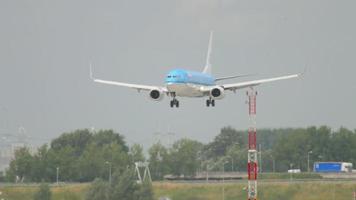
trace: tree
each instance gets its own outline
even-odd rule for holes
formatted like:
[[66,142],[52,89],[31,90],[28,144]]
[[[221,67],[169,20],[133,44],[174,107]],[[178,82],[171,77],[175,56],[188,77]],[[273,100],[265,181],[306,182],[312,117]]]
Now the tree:
[[307,166],[307,152],[310,151],[312,145],[310,143],[310,136],[306,129],[294,129],[291,134],[282,136],[275,145],[275,147],[273,150],[273,154],[278,162],[277,169],[280,171],[286,171],[290,168],[290,164],[293,164],[293,167],[301,169],[306,172]]
[[118,133],[116,133],[112,130],[100,130],[94,134],[92,138],[92,142],[97,146],[102,146],[114,143],[119,145],[124,152],[128,153],[129,149],[124,140],[124,137]]
[[91,142],[93,136],[92,135],[88,129],[84,129],[80,130],[77,130],[73,132],[68,133],[64,133],[59,137],[51,141],[51,147],[54,151],[58,151],[62,149],[67,147],[71,147],[74,151],[75,157],[79,157],[85,149],[87,145]]
[[57,167],[59,167],[61,180],[74,181],[78,179],[77,161],[78,159],[76,154],[76,150],[72,147],[71,146],[67,146],[55,152],[54,157],[51,164],[48,166],[50,166],[51,174],[51,178],[54,182],[56,179],[56,171]]
[[10,163],[10,165],[7,173],[9,173],[9,177],[11,178],[11,181],[15,181],[16,176],[18,177],[20,181],[24,181],[26,176],[29,179],[31,179],[31,172],[33,165],[33,158],[29,151],[29,150],[26,146],[15,151],[15,155],[13,160]]
[[48,147],[47,145],[43,145],[38,149],[36,154],[33,157],[33,161],[31,173],[32,181],[40,182],[41,181],[50,181],[50,171],[48,168],[49,161],[48,158]]
[[105,179],[107,179],[109,172],[109,168],[106,163],[110,163],[110,167],[114,170],[122,170],[129,164],[128,153],[128,149],[122,136],[112,130],[101,130],[97,132],[91,132],[87,129],[77,130],[73,132],[62,134],[59,138],[52,140],[51,147],[48,152],[49,157],[47,166],[52,182],[56,177],[56,168],[59,167],[61,180],[68,181],[91,181],[99,177]]
[[[91,181],[98,177],[107,178],[109,173],[109,167],[105,163],[109,162],[113,171],[118,171],[123,172],[130,163],[128,149],[122,136],[111,130],[102,130],[96,133],[92,133],[85,129],[82,130],[77,130],[73,132],[65,133],[52,141],[50,147],[44,145],[38,148],[37,152],[31,155],[28,148],[20,148],[15,152],[15,156],[6,172],[6,179],[9,181],[22,180],[29,181],[56,181],[57,173],[59,167],[60,181]],[[143,156],[142,149],[135,147],[136,157]]]
[[112,194],[111,199],[114,200],[134,200],[138,199],[137,192],[135,191],[139,190],[139,186],[136,181],[136,177],[134,169],[128,168],[122,173],[117,172],[114,174],[112,183],[111,187],[111,191],[110,193]]
[[240,146],[236,145],[235,146],[231,146],[229,149],[228,147],[226,161],[228,161],[230,166],[227,169],[227,171],[231,170],[231,165],[232,163],[231,158],[233,161],[234,167],[234,171],[245,171],[246,169],[247,156],[247,152],[246,148],[241,148]]
[[110,200],[110,186],[108,182],[105,182],[101,179],[95,179],[91,185],[86,193],[85,198],[85,200]]
[[86,193],[85,200],[153,200],[153,192],[151,183],[147,180],[142,183],[144,184],[137,184],[136,179],[135,171],[131,168],[127,168],[124,172],[118,173],[120,172],[115,172],[111,183],[105,182],[100,179],[96,179],[91,185]]
[[332,136],[332,132],[330,128],[325,126],[322,126],[318,128],[313,126],[306,129],[310,139],[310,148],[306,150],[311,151],[313,152],[310,155],[310,160],[316,160],[322,158],[329,161],[334,159],[331,158],[332,154],[331,150],[333,145],[331,142]]
[[174,143],[169,155],[169,160],[171,168],[173,174],[178,175],[190,176],[194,176],[196,172],[200,165],[201,161],[200,153],[203,148],[203,144],[199,142],[193,140],[187,139],[181,139]]
[[356,136],[352,131],[342,127],[338,131],[334,132],[331,138],[331,144],[329,145],[330,151],[330,156],[334,161],[338,161],[342,162],[351,161],[355,162],[356,160],[356,154],[352,154],[356,152],[355,150]]
[[45,183],[42,183],[39,188],[39,189],[34,195],[34,200],[51,200],[52,195],[49,185]]
[[235,145],[244,146],[246,143],[244,135],[248,134],[247,133],[240,131],[238,131],[230,127],[224,127],[223,129],[222,127],[220,134],[215,137],[213,141],[205,146],[206,157],[211,158],[211,157],[215,157],[224,156],[229,147]]
[[159,143],[156,143],[151,146],[148,151],[149,155],[149,163],[151,171],[152,179],[155,180],[161,180],[165,174],[168,174],[170,170],[169,164],[168,151],[166,147]]
[[151,182],[150,182],[147,180],[145,180],[140,186],[139,184],[139,188],[136,192],[135,196],[137,196],[137,200],[154,200],[154,196]]
[[143,153],[143,149],[141,145],[137,144],[133,144],[131,148],[130,149],[130,154],[132,162],[140,162],[138,161],[144,162],[145,160],[144,154]]
[[101,147],[94,144],[89,145],[83,153],[79,161],[78,165],[79,181],[90,181],[95,178],[100,177],[104,179],[107,179],[109,172],[110,168],[112,169],[112,173],[117,172],[115,171],[122,172],[129,164],[128,157],[127,153],[123,151],[121,146],[115,143],[107,144]]

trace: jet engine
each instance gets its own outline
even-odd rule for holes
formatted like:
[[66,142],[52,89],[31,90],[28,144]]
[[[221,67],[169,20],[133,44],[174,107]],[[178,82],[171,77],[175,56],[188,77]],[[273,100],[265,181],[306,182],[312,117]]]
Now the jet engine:
[[225,94],[224,92],[224,88],[220,87],[216,87],[210,90],[210,97],[212,97],[212,99],[220,99],[224,98]]
[[163,99],[164,95],[164,94],[161,90],[157,89],[154,89],[149,92],[149,96],[152,100],[157,101],[159,101]]

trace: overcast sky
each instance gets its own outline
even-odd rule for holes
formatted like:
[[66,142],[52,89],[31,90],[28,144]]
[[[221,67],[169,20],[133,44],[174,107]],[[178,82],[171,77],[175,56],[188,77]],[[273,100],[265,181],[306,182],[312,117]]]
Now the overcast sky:
[[190,99],[180,98],[180,109],[170,109],[168,97],[161,102],[149,101],[147,93],[125,88],[95,84],[88,78],[88,64],[90,59],[94,66],[94,75],[98,78],[144,84],[163,85],[166,73],[175,67],[201,71],[205,62],[210,29],[215,31],[212,56],[213,74],[219,76],[253,73],[258,73],[258,76],[241,79],[237,81],[301,72],[307,66],[307,75],[301,79],[278,82],[258,86],[257,121],[259,128],[300,127],[326,125],[336,129],[342,126],[352,129],[356,128],[356,38],[356,0],[296,0],[292,1],[278,0],[182,0],[171,1],[163,0],[113,0],[109,1],[67,0],[0,0],[0,120],[2,132],[15,133],[20,125],[25,127],[28,136],[35,138],[40,142],[56,137],[63,132],[80,128],[113,129],[124,135],[129,143],[151,144],[157,137],[156,132],[175,132],[175,138],[187,137],[205,142],[211,141],[218,133],[221,127],[229,125],[237,129],[247,129],[248,121],[245,89],[235,94],[229,92],[225,98],[216,102],[216,108],[205,108],[205,98]]

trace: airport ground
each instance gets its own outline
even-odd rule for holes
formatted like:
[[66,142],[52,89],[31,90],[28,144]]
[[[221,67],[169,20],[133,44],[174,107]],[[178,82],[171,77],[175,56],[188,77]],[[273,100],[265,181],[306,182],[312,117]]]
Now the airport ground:
[[[282,180],[261,180],[259,183],[259,199],[288,200],[326,200],[353,199],[353,193],[356,188],[356,180],[292,180],[284,179]],[[220,181],[213,181],[208,183],[204,182],[154,182],[153,184],[155,199],[159,199],[159,197],[168,197],[173,200],[216,200],[223,199],[223,190],[224,190],[226,200],[246,199],[246,180],[239,180],[237,181],[230,181],[223,183]],[[84,200],[85,192],[90,184],[60,184],[58,187],[55,183],[51,188],[53,195],[53,200]],[[23,200],[29,200],[33,199],[33,195],[38,189],[38,185],[34,184],[29,184],[25,185],[0,185],[0,199]]]

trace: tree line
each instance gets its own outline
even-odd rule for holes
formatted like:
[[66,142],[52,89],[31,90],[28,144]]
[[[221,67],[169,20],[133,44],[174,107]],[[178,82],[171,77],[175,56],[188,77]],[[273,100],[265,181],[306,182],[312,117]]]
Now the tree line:
[[[148,158],[145,157],[141,145],[135,144],[129,147],[126,143],[122,135],[111,130],[101,130],[97,132],[92,132],[86,129],[65,133],[55,139],[48,145],[42,145],[35,154],[31,154],[27,148],[21,148],[15,152],[15,156],[6,172],[6,181],[14,181],[19,180],[31,182],[55,182],[57,177],[57,167],[59,172],[60,181],[73,182],[88,182],[98,178],[102,180],[108,180],[110,171],[114,174],[122,174],[128,169],[133,167],[136,161],[148,161],[153,180],[159,180],[168,174],[180,176],[193,176],[199,171],[211,170],[218,171],[222,170],[229,171],[246,171],[248,135],[246,131],[237,130],[231,127],[223,127],[220,132],[211,142],[206,144],[190,139],[180,139],[171,146],[166,146],[160,143],[154,144],[148,149]],[[263,172],[285,172],[291,167],[307,171],[307,159],[309,155],[311,169],[312,163],[318,161],[340,161],[356,163],[356,132],[345,128],[334,130],[325,126],[319,127],[269,129],[260,129],[257,133],[257,143],[259,147]]]
[[86,182],[94,180],[96,178],[108,179],[109,170],[112,170],[112,173],[124,171],[128,167],[132,165],[134,159],[144,160],[141,145],[133,145],[130,150],[121,134],[116,133],[112,130],[101,130],[97,132],[92,132],[87,129],[83,130],[77,130],[73,132],[63,134],[51,142],[50,145],[45,144],[39,148],[35,154],[31,154],[28,148],[24,147],[16,150],[14,158],[10,163],[9,168],[6,172],[6,180],[13,181],[19,180],[29,182],[38,182],[42,181],[49,182],[53,182],[57,181],[57,171],[59,175],[59,181],[80,182]]
[[[313,126],[305,128],[258,129],[257,133],[257,147],[260,165],[262,172],[285,172],[291,168],[296,168],[306,172],[308,171],[308,156],[309,158],[309,168],[312,172],[314,162],[332,161],[339,162],[351,162],[355,167],[356,161],[356,130],[353,131],[343,127],[337,130],[333,130],[326,126],[317,127]],[[203,144],[196,141],[185,139],[175,142],[172,147],[166,147],[161,144],[154,144],[149,150],[149,160],[152,173],[155,179],[162,179],[165,174],[181,175],[190,176],[200,171],[223,171],[233,171],[246,172],[247,168],[247,155],[248,137],[247,130],[243,131],[235,129],[231,127],[224,127],[216,137],[209,144]]]

